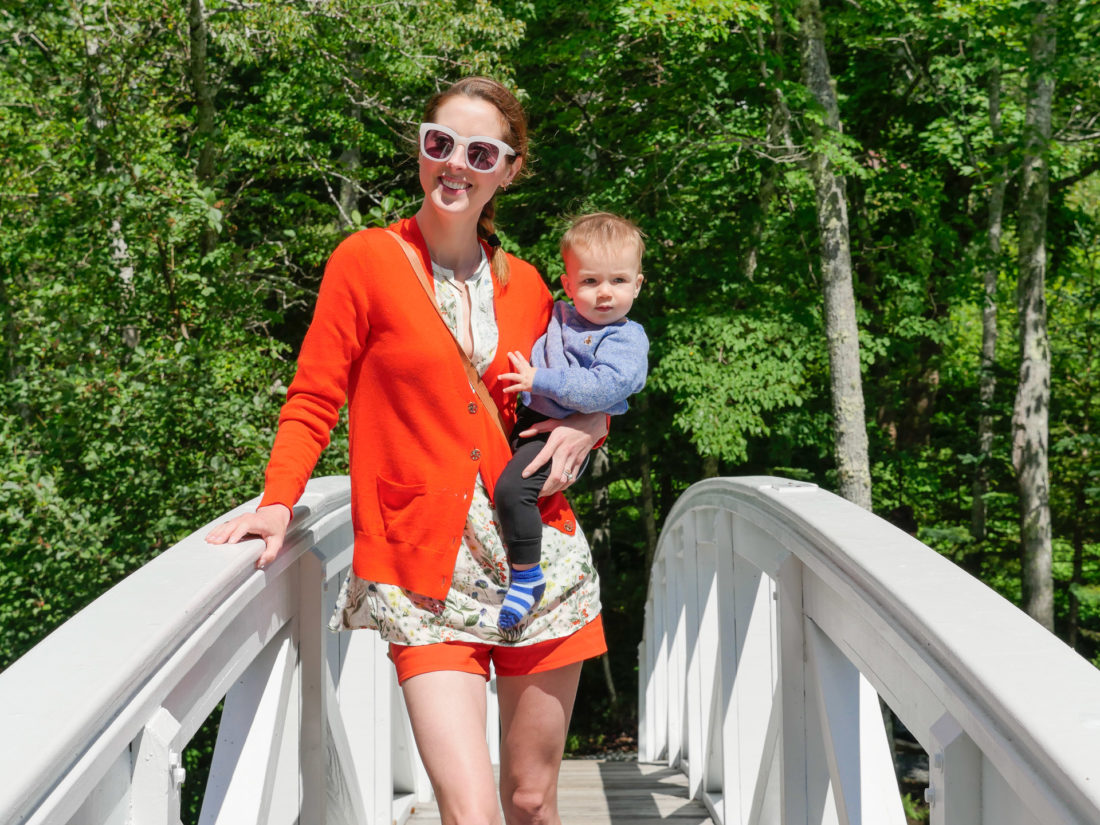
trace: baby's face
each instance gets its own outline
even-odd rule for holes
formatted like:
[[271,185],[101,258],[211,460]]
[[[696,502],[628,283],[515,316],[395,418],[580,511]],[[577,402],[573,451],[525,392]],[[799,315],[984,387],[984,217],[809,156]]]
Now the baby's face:
[[563,256],[566,272],[562,283],[579,314],[591,323],[605,325],[617,322],[626,316],[639,292],[643,279],[639,269],[638,251],[629,244],[619,248],[596,248],[574,247],[567,250]]

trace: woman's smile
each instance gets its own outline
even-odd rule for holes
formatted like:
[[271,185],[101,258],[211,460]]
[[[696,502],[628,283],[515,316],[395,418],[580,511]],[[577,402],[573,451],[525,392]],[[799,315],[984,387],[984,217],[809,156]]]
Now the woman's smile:
[[450,177],[446,175],[441,175],[439,179],[444,188],[455,191],[463,191],[470,188],[472,184],[470,182]]

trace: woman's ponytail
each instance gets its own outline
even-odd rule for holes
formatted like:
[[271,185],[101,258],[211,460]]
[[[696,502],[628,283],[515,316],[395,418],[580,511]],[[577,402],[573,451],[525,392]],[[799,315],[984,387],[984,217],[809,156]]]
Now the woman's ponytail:
[[502,286],[508,283],[510,272],[507,257],[495,232],[494,222],[495,212],[495,197],[485,204],[478,222],[477,235],[486,242],[490,249],[490,265],[492,273]]

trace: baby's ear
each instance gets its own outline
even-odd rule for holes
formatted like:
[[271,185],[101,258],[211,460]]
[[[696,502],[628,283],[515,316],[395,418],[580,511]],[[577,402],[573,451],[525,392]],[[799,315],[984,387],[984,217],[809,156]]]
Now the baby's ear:
[[568,297],[572,299],[573,297],[573,292],[571,283],[567,271],[561,275],[560,281],[563,289]]

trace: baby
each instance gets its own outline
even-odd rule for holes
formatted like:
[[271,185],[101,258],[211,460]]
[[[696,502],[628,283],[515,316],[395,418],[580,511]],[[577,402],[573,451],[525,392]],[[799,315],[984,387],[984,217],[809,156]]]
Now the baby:
[[495,487],[495,504],[511,568],[510,584],[500,613],[499,628],[511,632],[539,602],[546,587],[540,564],[542,525],[537,497],[551,470],[549,461],[526,480],[520,473],[543,448],[548,432],[521,439],[517,436],[537,421],[566,417],[574,412],[620,414],[628,410],[627,398],[645,387],[649,342],[641,325],[625,318],[642,285],[641,263],[644,245],[640,231],[630,220],[602,211],[577,217],[560,241],[565,270],[563,286],[572,303],[556,302],[547,332],[533,346],[530,362],[519,352],[508,353],[515,372],[502,374],[500,378],[514,382],[504,392],[522,392],[511,443],[514,454]]

